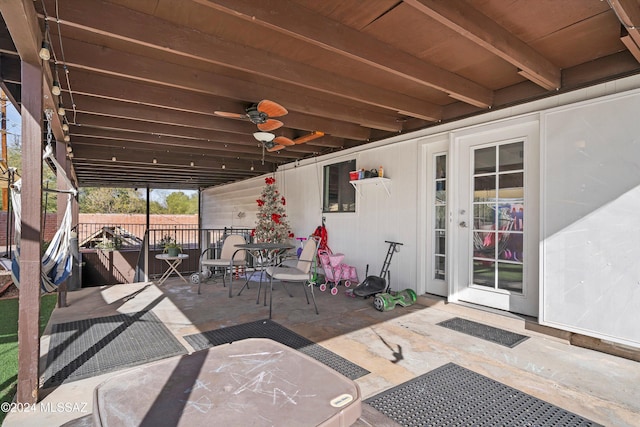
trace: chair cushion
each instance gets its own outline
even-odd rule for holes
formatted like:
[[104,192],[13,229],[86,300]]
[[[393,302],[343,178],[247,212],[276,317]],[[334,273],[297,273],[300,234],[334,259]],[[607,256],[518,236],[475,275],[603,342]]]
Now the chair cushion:
[[[230,266],[231,260],[232,259],[203,259],[202,262],[202,266],[213,266],[226,267]],[[246,260],[242,259],[244,260],[234,260],[233,265],[236,266],[245,266],[246,264]]]
[[275,279],[279,280],[290,281],[305,281],[309,279],[309,274],[296,268],[286,267],[268,267],[266,270],[267,274]]
[[315,239],[308,239],[305,243],[303,250],[300,255],[296,268],[302,271],[307,273],[310,271],[311,267],[313,261],[316,256],[316,250],[317,248]]

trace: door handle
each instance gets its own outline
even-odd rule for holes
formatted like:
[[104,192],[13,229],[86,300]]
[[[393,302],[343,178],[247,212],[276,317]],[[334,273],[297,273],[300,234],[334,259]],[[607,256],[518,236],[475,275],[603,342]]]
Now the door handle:
[[467,225],[465,221],[463,221],[459,223],[459,226],[462,228],[467,228]]

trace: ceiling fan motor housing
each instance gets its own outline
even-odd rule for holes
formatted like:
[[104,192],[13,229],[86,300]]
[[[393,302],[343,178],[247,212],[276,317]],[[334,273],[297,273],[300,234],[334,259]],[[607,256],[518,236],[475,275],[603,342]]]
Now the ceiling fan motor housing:
[[250,107],[246,110],[247,114],[247,115],[252,123],[257,124],[261,124],[265,123],[268,119],[269,117],[266,113],[258,111],[257,106],[253,105],[254,106]]

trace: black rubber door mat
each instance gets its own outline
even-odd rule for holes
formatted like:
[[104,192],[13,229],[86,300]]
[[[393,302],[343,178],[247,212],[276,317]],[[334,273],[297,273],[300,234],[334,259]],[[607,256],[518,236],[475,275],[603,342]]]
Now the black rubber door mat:
[[449,363],[418,377],[363,401],[403,426],[430,426],[434,427],[449,426],[553,426],[558,427],[597,426],[601,425],[496,381],[452,363]]
[[124,314],[58,324],[53,324],[43,388],[55,386],[67,382],[118,370],[176,355],[186,354],[186,350],[160,320],[150,310],[129,315]]
[[438,323],[437,325],[445,327],[449,329],[492,342],[501,345],[512,348],[529,338],[528,336],[522,335],[498,328],[457,317]]
[[249,338],[268,338],[297,350],[315,359],[353,380],[361,377],[369,373],[369,371],[355,364],[286,328],[275,322],[268,320],[262,320],[228,327],[192,335],[185,336],[185,340],[196,350],[201,350],[215,346]]

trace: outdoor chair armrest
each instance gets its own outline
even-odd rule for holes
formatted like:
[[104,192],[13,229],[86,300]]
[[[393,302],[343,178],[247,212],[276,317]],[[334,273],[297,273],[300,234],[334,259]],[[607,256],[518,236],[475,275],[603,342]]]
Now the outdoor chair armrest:
[[205,248],[207,249],[203,250],[200,256],[200,261],[201,263],[208,251],[211,251],[217,249],[215,248],[209,247],[211,248]]
[[285,262],[294,260],[297,264],[299,262],[308,263],[312,263],[314,262],[313,258],[312,260],[302,260],[297,257],[297,255],[294,255],[283,258],[277,265],[276,263],[275,267],[279,267],[283,266],[288,267],[288,265],[284,264]]

